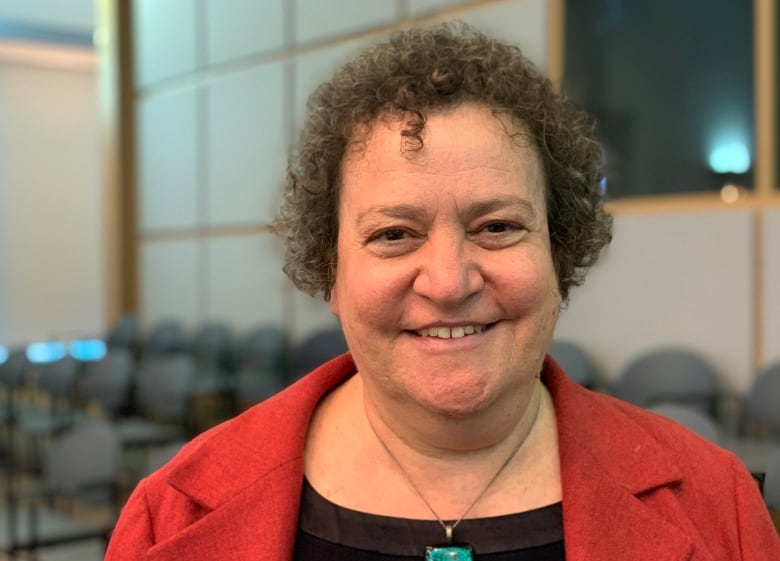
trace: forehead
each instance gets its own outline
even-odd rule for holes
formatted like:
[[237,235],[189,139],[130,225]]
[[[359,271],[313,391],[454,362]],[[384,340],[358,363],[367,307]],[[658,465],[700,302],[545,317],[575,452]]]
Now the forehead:
[[[522,190],[529,198],[540,199],[543,205],[544,180],[539,154],[524,127],[505,115],[497,114],[485,106],[466,103],[447,110],[440,110],[427,114],[425,125],[420,133],[422,148],[414,139],[401,135],[412,116],[382,114],[369,125],[355,132],[342,164],[342,196],[355,195],[354,190],[359,186],[362,197],[382,188],[398,188],[400,184],[423,186],[438,185],[450,180],[453,186],[464,182],[469,183],[474,190],[502,187]],[[367,189],[367,181],[374,187]]]

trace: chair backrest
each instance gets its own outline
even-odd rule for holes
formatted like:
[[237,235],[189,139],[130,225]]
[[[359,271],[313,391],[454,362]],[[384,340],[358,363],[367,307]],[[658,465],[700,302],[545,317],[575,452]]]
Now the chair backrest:
[[708,413],[714,412],[718,390],[718,380],[715,371],[703,358],[691,350],[676,348],[662,348],[639,357],[629,364],[621,376],[615,388],[615,396],[635,404],[646,407],[665,402],[680,403],[690,405]]
[[136,405],[141,414],[165,421],[172,422],[185,422],[189,413],[193,379],[195,374],[195,366],[192,357],[184,353],[153,356],[143,362],[139,367],[136,378]]
[[780,361],[778,363],[771,365],[756,377],[744,402],[744,417],[746,421],[761,423],[770,432],[774,434],[780,434]]
[[582,347],[571,341],[557,340],[553,340],[548,350],[550,355],[563,369],[572,380],[586,387],[593,387],[595,380],[594,368],[589,358]]
[[79,393],[83,402],[98,402],[109,414],[114,414],[126,407],[129,401],[135,366],[133,355],[129,349],[120,347],[110,349],[104,358],[87,366],[79,384]]
[[153,325],[142,342],[142,355],[146,357],[154,355],[177,353],[185,351],[187,347],[187,336],[184,328],[177,320],[166,320]]
[[76,380],[80,372],[81,364],[71,356],[67,355],[59,359],[51,362],[39,363],[33,365],[33,371],[38,387],[53,397],[67,399],[72,397],[75,389]]
[[282,327],[275,325],[263,325],[252,330],[241,341],[237,358],[239,371],[247,371],[260,372],[273,377],[286,378],[288,367],[287,363],[289,343],[287,333]]
[[126,314],[111,328],[106,337],[106,342],[109,347],[119,347],[134,351],[137,347],[139,340],[140,334],[138,322],[135,316],[131,314]]
[[346,340],[340,327],[323,328],[313,333],[292,347],[290,358],[290,371],[291,379],[294,380],[306,374],[323,363],[344,353],[348,350]]
[[207,368],[219,370],[227,370],[231,368],[236,348],[236,341],[234,333],[227,324],[220,322],[212,322],[203,325],[193,333],[188,343],[189,351],[200,368]]
[[176,455],[186,443],[183,441],[176,441],[171,443],[151,448],[147,453],[143,468],[143,475],[149,475],[162,467]]
[[767,464],[763,488],[763,496],[768,507],[776,511],[780,511],[780,447],[770,457]]
[[28,367],[28,363],[24,348],[17,348],[10,351],[6,360],[0,366],[0,384],[7,389],[17,389],[23,386],[25,382],[25,376]]
[[676,403],[659,403],[649,408],[655,412],[679,423],[691,430],[703,438],[718,444],[721,440],[721,429],[715,420],[708,414],[698,409],[687,405]]
[[235,384],[235,397],[236,403],[239,409],[244,409],[252,405],[260,402],[276,394],[284,388],[286,381],[277,376],[270,376],[258,371],[250,370],[242,370],[237,373]]
[[120,439],[114,427],[107,422],[99,421],[89,421],[76,424],[52,440],[45,453],[43,467],[43,479],[46,485],[53,488],[66,488],[93,483],[100,484],[115,482],[119,472],[121,449]]

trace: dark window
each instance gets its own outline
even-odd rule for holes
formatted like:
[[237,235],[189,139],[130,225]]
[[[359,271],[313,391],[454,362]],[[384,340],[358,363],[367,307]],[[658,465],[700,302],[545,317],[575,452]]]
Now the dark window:
[[754,132],[753,7],[750,1],[715,0],[571,0],[566,5],[566,46],[565,91],[596,118],[600,138],[604,145],[607,196],[611,199],[629,196],[720,190],[727,182],[751,189],[754,164]]

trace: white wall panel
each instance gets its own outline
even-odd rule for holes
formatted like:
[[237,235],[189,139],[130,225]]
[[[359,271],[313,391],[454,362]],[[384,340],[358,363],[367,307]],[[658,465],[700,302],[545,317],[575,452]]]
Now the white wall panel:
[[591,272],[584,286],[572,291],[570,307],[562,312],[555,337],[577,341],[589,350],[605,375],[614,381],[630,361],[646,351],[663,345],[683,345],[698,351],[716,366],[726,390],[742,393],[747,389],[752,379],[752,218],[747,212],[686,213],[637,216],[621,215],[615,218],[614,241],[602,260]]
[[468,4],[470,0],[410,0],[408,1],[410,15],[415,16],[423,15],[453,7],[459,6],[464,4]]
[[[295,64],[295,85],[293,115],[294,121],[294,130],[297,135],[303,123],[305,116],[306,103],[309,96],[319,84],[327,80],[346,62],[358,54],[362,49],[371,44],[372,40],[364,39],[359,39],[339,43],[335,45],[306,53],[296,59]],[[373,39],[378,42],[381,39]]]
[[209,164],[208,217],[209,224],[268,223],[275,214],[280,201],[279,195],[285,172],[288,134],[284,113],[284,72],[282,63],[274,63],[231,75],[213,84],[209,92],[209,110],[208,159]]
[[543,71],[547,69],[548,59],[548,17],[547,0],[514,0],[516,1],[498,3],[479,8],[458,13],[456,18],[464,21],[497,38],[519,45],[523,51],[524,55],[534,62]]
[[196,91],[184,90],[144,99],[139,105],[137,134],[139,214],[139,224],[141,229],[188,227],[198,224],[197,146],[198,132],[196,124],[197,108]]
[[292,287],[293,292],[291,301],[292,314],[287,320],[287,325],[293,341],[300,341],[317,331],[325,328],[339,325],[338,319],[330,312],[329,305],[320,297],[313,298]]
[[780,209],[776,208],[766,213],[765,219],[764,258],[765,275],[764,279],[765,307],[764,311],[765,319],[765,336],[764,347],[767,364],[780,362]]
[[282,271],[282,245],[276,237],[267,234],[248,237],[216,238],[208,241],[208,272],[206,279],[208,286],[208,305],[205,313],[207,319],[226,321],[241,332],[265,323],[283,324],[289,315],[287,294],[289,281]]
[[261,2],[254,0],[205,1],[207,34],[208,62],[212,64],[255,53],[281,49],[284,43],[284,0],[265,0]]
[[313,0],[296,0],[295,10],[296,14],[296,40],[302,42],[332,37],[341,34],[355,33],[368,29],[373,26],[391,23],[398,17],[396,2],[389,0],[331,0],[327,1]]
[[195,24],[195,0],[134,0],[132,4],[133,8],[133,20],[136,81],[137,86],[146,86],[160,80],[192,71],[197,66]]
[[145,329],[161,321],[173,319],[181,321],[187,327],[198,325],[202,318],[201,310],[202,306],[199,291],[199,284],[201,277],[198,241],[193,239],[180,241],[150,242],[140,245],[140,316]]

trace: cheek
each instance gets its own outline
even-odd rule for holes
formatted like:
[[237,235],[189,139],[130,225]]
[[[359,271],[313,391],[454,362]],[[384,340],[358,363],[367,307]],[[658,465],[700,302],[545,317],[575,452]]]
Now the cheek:
[[397,327],[403,293],[404,282],[397,270],[366,266],[352,269],[347,265],[338,276],[331,300],[331,311],[339,317],[343,323],[380,330],[386,328]]
[[557,310],[560,303],[560,297],[556,278],[551,265],[527,260],[521,261],[505,267],[499,274],[501,281],[500,293],[504,295],[505,307],[519,315],[524,315],[543,312],[548,316],[550,308]]

